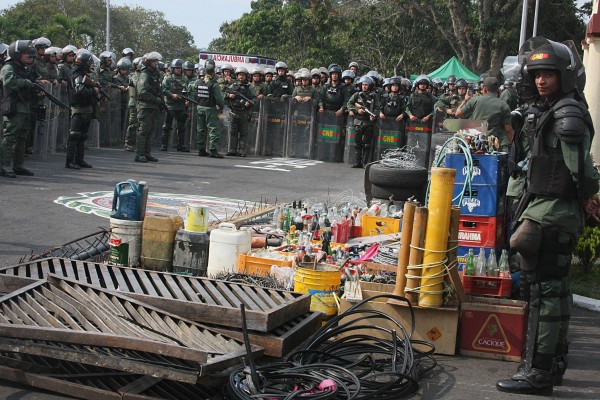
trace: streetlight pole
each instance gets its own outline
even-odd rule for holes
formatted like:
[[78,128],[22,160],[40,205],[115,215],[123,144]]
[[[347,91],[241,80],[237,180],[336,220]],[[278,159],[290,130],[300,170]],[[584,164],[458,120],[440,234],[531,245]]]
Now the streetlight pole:
[[523,0],[522,13],[521,23],[520,34],[519,49],[521,48],[524,43],[526,38],[527,24],[527,12],[528,14],[527,5],[527,0]]
[[110,0],[106,0],[106,51],[110,51]]

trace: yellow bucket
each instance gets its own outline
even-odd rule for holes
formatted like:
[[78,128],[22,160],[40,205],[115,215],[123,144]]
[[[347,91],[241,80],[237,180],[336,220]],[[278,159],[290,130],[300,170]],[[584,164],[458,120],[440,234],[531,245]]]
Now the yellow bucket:
[[317,265],[317,270],[302,268],[298,268],[294,277],[294,291],[311,295],[311,301],[310,310],[321,312],[327,317],[332,317],[336,315],[338,310],[335,293],[339,291],[341,279],[341,271],[336,267],[324,265]]

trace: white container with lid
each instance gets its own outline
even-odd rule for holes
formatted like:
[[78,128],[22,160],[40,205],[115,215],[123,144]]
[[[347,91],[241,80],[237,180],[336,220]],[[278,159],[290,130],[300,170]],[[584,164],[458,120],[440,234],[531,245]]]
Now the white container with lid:
[[237,272],[238,255],[245,254],[251,250],[251,233],[245,227],[238,230],[234,224],[230,223],[220,223],[218,228],[210,232],[210,238],[207,274],[209,278],[221,272]]

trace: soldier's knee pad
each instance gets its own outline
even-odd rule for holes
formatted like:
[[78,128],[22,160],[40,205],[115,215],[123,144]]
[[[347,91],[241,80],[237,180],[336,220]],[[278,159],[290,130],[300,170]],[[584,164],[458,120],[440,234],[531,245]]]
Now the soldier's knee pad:
[[514,232],[510,239],[510,247],[521,255],[521,269],[529,273],[536,270],[539,262],[539,256],[542,239],[542,228],[540,224],[534,221],[527,219],[525,219]]
[[555,227],[550,228],[544,228],[542,231],[542,238],[539,257],[539,274],[541,279],[560,279],[568,274],[572,255],[575,245],[575,239],[573,235],[561,231]]
[[77,141],[81,139],[82,137],[82,136],[81,132],[77,131],[70,131],[69,136],[69,140],[72,141]]

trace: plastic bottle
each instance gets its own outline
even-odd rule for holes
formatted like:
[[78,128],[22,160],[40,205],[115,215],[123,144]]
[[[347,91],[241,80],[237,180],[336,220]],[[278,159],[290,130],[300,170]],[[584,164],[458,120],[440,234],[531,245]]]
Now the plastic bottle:
[[500,277],[505,278],[510,278],[511,274],[510,267],[508,259],[508,253],[506,249],[503,249],[501,255],[499,267],[500,273]]
[[278,217],[277,228],[277,229],[282,230],[283,230],[285,221],[285,214],[284,210],[280,210]]
[[276,225],[277,226],[279,221],[280,209],[280,207],[278,207],[274,210],[273,215],[272,224]]
[[475,270],[474,253],[472,248],[469,248],[468,253],[465,269],[464,274],[470,276],[476,275],[475,274]]
[[488,275],[491,276],[498,277],[500,274],[496,257],[495,249],[492,248],[490,251],[490,254],[488,258]]
[[289,232],[289,231],[291,224],[291,212],[290,207],[286,207],[285,213],[285,217],[283,229],[284,231]]

